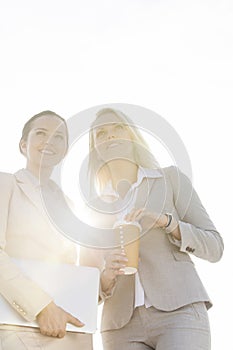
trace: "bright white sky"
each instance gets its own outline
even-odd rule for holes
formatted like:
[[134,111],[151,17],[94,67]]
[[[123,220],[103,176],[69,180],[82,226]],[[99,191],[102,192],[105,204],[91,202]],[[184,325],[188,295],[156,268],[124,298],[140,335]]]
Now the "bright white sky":
[[[24,160],[18,151],[18,142],[23,124],[32,115],[44,109],[51,109],[68,119],[77,113],[91,107],[107,103],[126,103],[142,106],[156,112],[164,118],[173,126],[182,139],[192,161],[193,183],[211,217],[224,238],[225,244],[225,255],[217,265],[197,260],[197,269],[215,305],[209,313],[212,330],[212,350],[226,349],[232,342],[229,318],[233,311],[232,306],[231,268],[232,262],[230,249],[233,245],[231,204],[232,192],[230,144],[232,131],[230,125],[233,109],[232,99],[233,83],[233,2],[229,0],[162,0],[39,0],[0,0],[0,24],[1,46],[0,69],[1,123],[0,133],[1,159],[0,171],[15,171],[24,165]],[[100,339],[96,337],[95,350],[101,350]]]

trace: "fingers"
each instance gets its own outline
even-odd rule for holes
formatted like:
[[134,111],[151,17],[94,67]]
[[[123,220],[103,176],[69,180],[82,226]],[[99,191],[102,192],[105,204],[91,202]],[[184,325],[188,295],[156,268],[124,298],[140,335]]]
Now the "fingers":
[[62,329],[61,328],[58,332],[57,337],[59,338],[63,338],[66,334],[66,330]]
[[78,327],[83,327],[84,323],[79,320],[72,315],[56,305],[54,302],[52,302],[49,304],[38,314],[37,318],[38,326],[39,324],[41,334],[47,336],[63,338],[65,336],[66,332],[66,323],[70,323]]
[[106,265],[110,264],[109,265],[117,263],[124,263],[128,261],[128,260],[125,253],[123,252],[119,252],[121,253],[116,253],[107,255],[105,261],[106,261]]
[[78,319],[76,318],[72,315],[64,311],[66,314],[65,322],[64,320],[63,323],[60,319],[60,321],[62,324],[49,327],[50,326],[45,327],[41,327],[40,330],[41,334],[45,335],[46,336],[62,338],[65,336],[66,332],[66,323],[68,323],[72,324],[77,327],[83,327],[85,324]]
[[131,221],[135,221],[140,222],[141,225],[144,225],[144,228],[161,227],[165,226],[164,225],[164,215],[161,215],[161,213],[147,211],[146,208],[142,208],[136,209],[134,208],[126,215],[124,219],[129,222]]
[[118,250],[116,251],[111,253],[106,256],[105,263],[105,268],[108,269],[118,270],[121,268],[125,267],[128,261],[128,260],[125,253],[120,250]]
[[69,323],[77,327],[83,327],[85,324],[77,318],[72,315],[68,313],[67,314],[67,323]]
[[125,272],[121,270],[125,267],[126,267],[128,260],[125,253],[121,250],[114,250],[105,257],[105,274],[110,278],[114,279],[117,275],[121,275]]
[[62,338],[65,336],[66,332],[66,325],[64,325],[64,327],[55,328],[51,328],[51,329],[47,327],[41,328],[40,329],[41,334],[42,334],[46,336]]
[[135,208],[131,210],[130,213],[127,214],[124,219],[129,222],[130,221],[139,221],[142,217],[145,211],[145,208],[142,208],[136,209]]

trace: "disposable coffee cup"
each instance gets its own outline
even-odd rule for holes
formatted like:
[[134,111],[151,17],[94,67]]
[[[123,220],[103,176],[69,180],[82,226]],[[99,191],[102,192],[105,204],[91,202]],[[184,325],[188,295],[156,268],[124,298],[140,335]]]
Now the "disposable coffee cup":
[[139,242],[141,230],[142,230],[141,225],[137,222],[118,221],[114,224],[114,228],[116,233],[116,239],[119,244],[121,250],[126,254],[128,261],[126,267],[121,269],[127,275],[133,274],[137,272],[138,267],[139,253]]

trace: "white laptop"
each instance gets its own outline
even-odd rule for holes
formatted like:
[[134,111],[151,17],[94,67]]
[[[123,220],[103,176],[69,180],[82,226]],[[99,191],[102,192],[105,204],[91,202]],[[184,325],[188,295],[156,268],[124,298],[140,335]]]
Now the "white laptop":
[[[68,264],[48,263],[42,262],[35,260],[30,260],[12,259],[25,274],[34,281],[46,292],[53,298],[56,304],[82,321],[86,325],[79,328],[67,323],[67,331],[77,332],[94,333],[97,328],[97,317],[99,286],[99,271],[97,268],[81,266],[77,266]],[[8,324],[34,327],[38,327],[37,323],[27,321],[21,317],[0,294],[0,324]]]

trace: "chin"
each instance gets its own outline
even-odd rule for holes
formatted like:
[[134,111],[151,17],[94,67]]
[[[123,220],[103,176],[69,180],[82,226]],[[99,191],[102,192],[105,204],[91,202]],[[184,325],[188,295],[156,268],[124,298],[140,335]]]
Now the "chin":
[[43,169],[44,168],[49,168],[54,167],[60,163],[61,159],[46,160],[42,159],[44,160],[40,163],[40,167]]

